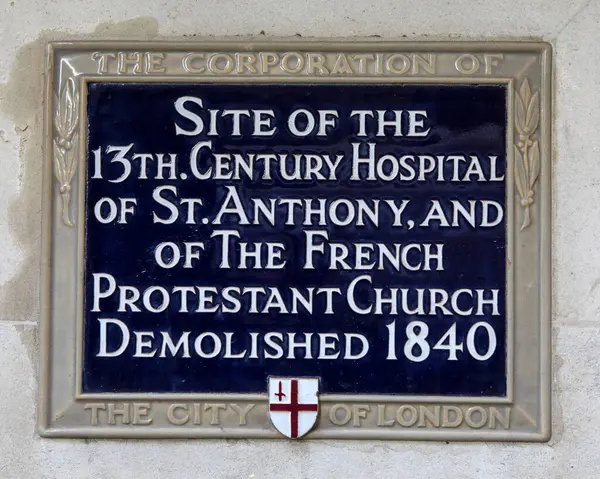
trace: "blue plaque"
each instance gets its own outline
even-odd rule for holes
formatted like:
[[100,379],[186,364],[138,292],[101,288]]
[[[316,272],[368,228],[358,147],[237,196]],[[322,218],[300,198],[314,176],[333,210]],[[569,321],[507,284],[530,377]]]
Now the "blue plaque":
[[51,45],[46,121],[42,348],[40,430],[46,436],[113,437],[196,437],[544,440],[549,437],[550,293],[550,77],[548,45],[530,43],[276,43],[129,44],[101,43]]
[[87,208],[83,392],[205,393],[264,392],[268,376],[311,376],[320,378],[321,393],[483,396],[505,396],[507,388],[506,369],[505,247],[506,87],[495,85],[188,85],[89,83],[88,92]]

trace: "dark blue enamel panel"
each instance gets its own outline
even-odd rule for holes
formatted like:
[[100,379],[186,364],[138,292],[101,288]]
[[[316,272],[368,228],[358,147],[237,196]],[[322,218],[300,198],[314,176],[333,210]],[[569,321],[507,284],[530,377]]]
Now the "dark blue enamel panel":
[[[496,173],[503,175],[506,167],[506,89],[499,85],[309,85],[137,84],[89,83],[88,88],[88,136],[86,197],[85,288],[82,385],[85,392],[265,392],[268,375],[320,377],[322,393],[343,393],[472,396],[505,396],[507,388],[506,329],[506,220],[490,228],[473,228],[463,218],[456,227],[393,227],[392,212],[381,208],[380,225],[351,226],[286,224],[279,210],[277,224],[241,225],[227,217],[219,227],[212,223],[231,186],[236,187],[245,210],[252,211],[251,198],[273,199],[282,198],[324,199],[409,200],[404,214],[418,223],[424,220],[433,200],[439,200],[449,218],[451,200],[493,201],[505,205],[506,181],[438,181],[430,175],[423,181],[351,181],[352,143],[377,142],[376,155],[457,155],[481,157],[484,177],[492,175],[489,155],[497,156]],[[157,284],[170,291],[176,286],[214,286],[218,292],[230,285],[245,287],[275,287],[281,290],[338,287],[344,289],[360,275],[369,275],[372,282],[362,281],[355,292],[357,307],[365,309],[374,303],[374,288],[403,288],[412,291],[407,307],[415,308],[417,290],[498,290],[498,314],[486,305],[480,315],[445,315],[439,310],[434,315],[391,314],[387,306],[381,314],[359,314],[340,295],[332,298],[332,314],[328,314],[325,293],[314,297],[313,313],[248,312],[250,295],[240,296],[241,312],[196,313],[198,299],[189,299],[189,312],[183,312],[177,295],[163,312],[120,310],[119,286],[132,286],[141,292]],[[344,155],[335,180],[285,181],[275,172],[270,180],[197,180],[190,167],[189,153],[198,142],[211,140],[213,152],[260,152]],[[388,266],[371,270],[329,270],[329,254],[315,255],[315,270],[303,268],[305,231],[325,230],[331,241],[349,246],[355,243],[444,243],[444,271],[398,271]],[[252,122],[243,121],[239,136],[176,135],[175,123],[188,130],[194,126],[175,111],[176,99],[187,96],[201,98],[206,109],[274,109],[278,130],[271,138],[251,134]],[[313,342],[310,360],[300,350],[295,359],[264,357],[266,332],[327,333],[338,333],[344,344],[343,333],[357,333],[368,339],[369,352],[360,359],[343,359],[344,347],[338,359],[317,359],[320,344]],[[285,244],[285,269],[220,269],[216,239],[209,236],[216,229],[238,230],[244,242],[271,241]],[[350,118],[351,110],[409,110],[427,110],[430,133],[424,137],[377,137],[375,127],[370,123],[364,139],[356,137],[357,117]],[[139,160],[132,161],[132,173],[123,182],[110,182],[120,176],[124,167],[106,147],[132,145],[126,156],[130,159],[136,154],[177,154],[176,179],[156,179],[156,159],[148,159],[148,179],[139,178]],[[339,124],[324,136],[295,137],[286,130],[284,119],[295,109],[339,111]],[[157,266],[153,252],[161,242],[204,242],[205,248],[191,268]],[[169,210],[152,199],[156,187],[176,186],[177,199],[170,189],[162,193],[171,203],[182,198],[201,198],[204,202],[188,225],[185,213],[172,224],[153,223],[153,212],[165,218]],[[117,319],[128,326],[132,338],[120,356],[100,357],[100,318]],[[126,223],[101,223],[94,218],[94,208],[102,198],[136,198],[135,214],[128,216]],[[409,322],[421,321],[428,326],[427,358],[412,362],[404,353]],[[185,332],[190,332],[190,357],[160,355],[162,333],[169,333],[175,341]],[[221,352],[212,358],[203,358],[194,353],[193,340],[204,332],[213,332],[224,342]],[[94,308],[94,273],[111,274],[118,290]],[[231,333],[233,353],[251,349],[251,333],[258,333],[257,358],[224,358],[226,333]],[[451,361],[447,350],[434,347],[455,322],[456,342],[463,347]],[[136,357],[135,332],[154,333],[154,343],[143,351],[159,350],[153,357]],[[113,324],[107,328],[107,349],[114,352],[121,344],[122,332]],[[491,326],[497,344],[491,357],[481,360],[490,344],[488,329],[472,326],[481,321]],[[395,320],[396,359],[389,359],[389,324]],[[103,179],[96,178],[94,151],[100,148]],[[219,119],[218,126],[224,131],[231,128],[231,120]],[[464,176],[469,164],[459,162],[456,175]],[[463,294],[456,307],[469,308]],[[454,174],[449,163],[444,170],[448,179]],[[359,150],[365,157],[369,152],[363,143]],[[360,349],[355,341],[350,349],[355,353]],[[100,213],[110,214],[105,203]],[[207,339],[206,350],[214,345]],[[412,252],[409,261],[418,261]]]

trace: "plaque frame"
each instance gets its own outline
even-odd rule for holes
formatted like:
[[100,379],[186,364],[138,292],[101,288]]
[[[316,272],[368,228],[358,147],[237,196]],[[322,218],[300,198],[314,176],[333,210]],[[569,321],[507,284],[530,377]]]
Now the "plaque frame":
[[[43,236],[40,338],[41,351],[38,431],[43,437],[266,438],[281,437],[268,421],[266,385],[264,394],[127,393],[89,394],[81,393],[85,208],[86,95],[88,82],[271,83],[335,83],[504,84],[507,88],[506,196],[507,252],[507,396],[503,397],[415,396],[397,395],[320,395],[322,408],[317,427],[306,439],[386,439],[547,441],[551,434],[551,139],[552,127],[551,46],[536,42],[451,42],[323,41],[286,41],[134,42],[61,42],[48,45],[44,134]],[[318,75],[307,67],[316,54],[333,64],[342,54],[347,58],[358,53],[382,58],[381,65],[370,70]],[[539,175],[516,169],[523,146],[535,143],[539,149]],[[261,54],[277,56],[280,62],[253,72],[242,59],[257,59]],[[538,119],[533,125],[528,110],[535,110],[537,101]],[[462,418],[460,424],[453,426],[458,413]]]

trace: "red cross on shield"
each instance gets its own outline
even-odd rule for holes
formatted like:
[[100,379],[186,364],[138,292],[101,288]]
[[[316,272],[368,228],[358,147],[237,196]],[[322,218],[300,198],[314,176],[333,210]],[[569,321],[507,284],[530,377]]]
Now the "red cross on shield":
[[316,423],[319,409],[318,396],[319,382],[318,378],[285,378],[269,377],[268,387],[269,399],[269,415],[272,423],[276,429],[288,438],[297,439],[308,433]]

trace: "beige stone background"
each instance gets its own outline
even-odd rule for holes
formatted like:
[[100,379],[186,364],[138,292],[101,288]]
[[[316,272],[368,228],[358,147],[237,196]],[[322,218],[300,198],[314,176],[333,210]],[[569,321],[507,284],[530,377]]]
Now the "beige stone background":
[[[161,0],[0,0],[0,479],[19,478],[288,478],[600,478],[600,270],[600,250],[596,244],[600,236],[600,13],[600,0],[458,0],[295,0]],[[339,37],[379,35],[386,39],[485,39],[531,38],[549,41],[554,47],[555,72],[555,141],[552,165],[542,165],[553,170],[553,424],[554,434],[549,444],[301,441],[256,441],[238,440],[170,441],[42,440],[36,432],[39,296],[42,106],[45,43],[51,39],[92,38],[146,39],[176,37],[239,35],[265,37],[298,35],[305,37]]]

